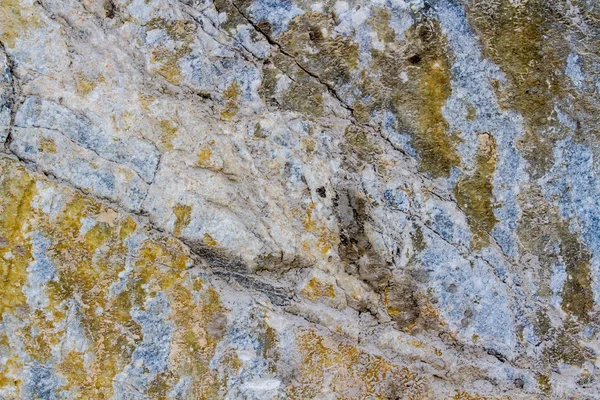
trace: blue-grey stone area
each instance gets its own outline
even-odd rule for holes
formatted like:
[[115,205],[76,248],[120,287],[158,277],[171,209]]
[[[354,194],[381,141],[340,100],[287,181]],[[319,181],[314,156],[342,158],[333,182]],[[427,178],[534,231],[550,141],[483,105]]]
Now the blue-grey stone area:
[[79,145],[94,152],[100,157],[113,162],[124,165],[135,171],[146,182],[151,182],[159,160],[159,153],[155,146],[147,141],[141,139],[128,137],[119,137],[118,135],[106,133],[83,116],[79,116],[72,111],[53,102],[36,97],[29,97],[24,101],[15,117],[15,128],[38,128],[57,131]]

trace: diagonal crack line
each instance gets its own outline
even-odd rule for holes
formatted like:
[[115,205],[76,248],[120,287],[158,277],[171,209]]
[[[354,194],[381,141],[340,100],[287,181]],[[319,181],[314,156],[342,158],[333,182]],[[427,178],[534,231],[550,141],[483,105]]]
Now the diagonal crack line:
[[[255,64],[255,60],[251,59],[248,55],[260,60],[260,57],[253,53],[250,49],[245,46],[245,44],[235,37],[219,28],[212,19],[204,14],[204,11],[212,6],[208,6],[200,10],[196,10],[181,0],[178,0],[178,3],[183,6],[181,10],[208,36],[220,45],[237,53],[248,62]],[[218,38],[206,31],[203,21],[189,10],[190,8],[205,17],[212,26],[230,39],[248,53],[247,55],[234,46],[229,46],[225,43],[221,42]]]
[[[86,146],[65,134],[60,130],[34,124],[30,126],[19,126],[11,123],[11,132],[13,128],[26,130],[27,129],[35,129],[44,130],[57,133],[59,135],[67,141],[77,147],[91,152],[97,156],[100,159],[109,163],[118,165],[129,169],[143,181],[150,186],[153,183],[157,168],[154,173],[150,182],[146,181],[138,172],[134,170],[130,167],[124,164],[107,158],[101,155],[95,148]],[[15,153],[14,152],[11,148],[11,152]],[[159,163],[160,161],[160,155],[159,157]],[[157,166],[158,169],[158,163]]]
[[343,108],[350,112],[349,122],[353,125],[364,128],[380,136],[395,150],[407,157],[411,157],[406,152],[400,149],[391,142],[388,137],[385,137],[381,129],[378,130],[367,124],[359,123],[354,116],[354,108],[347,103],[338,93],[332,85],[325,81],[317,74],[307,68],[298,61],[296,57],[287,51],[285,49],[282,45],[275,40],[238,7],[234,0],[230,2],[240,15],[260,34],[266,39],[269,44],[276,47],[283,54],[294,62],[301,70],[324,86],[332,97],[336,99]]
[[[281,53],[293,60],[296,65],[305,73],[315,79],[321,84],[326,87],[329,93],[347,110],[353,115],[354,109],[342,99],[333,86],[325,81],[317,74],[311,71],[301,64],[293,55],[286,51],[282,45],[276,41],[253,21],[243,12],[240,9],[235,3],[236,2],[232,0],[231,3],[236,10],[252,27],[266,39],[268,43],[278,48]],[[353,125],[357,123],[352,120]]]
[[[486,232],[487,237],[489,238],[491,242],[500,252],[507,263],[516,268],[516,265],[513,259],[510,255],[505,253],[504,249],[500,245],[495,237],[491,233]],[[458,210],[466,216],[466,210],[464,210],[452,196],[444,196],[434,190],[429,191],[429,193],[438,199],[445,202],[449,202],[453,204]]]

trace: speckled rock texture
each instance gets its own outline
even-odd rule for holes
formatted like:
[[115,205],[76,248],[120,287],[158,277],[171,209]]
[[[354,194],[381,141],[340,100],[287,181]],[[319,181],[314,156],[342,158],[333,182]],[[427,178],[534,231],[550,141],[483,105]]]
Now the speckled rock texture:
[[600,3],[595,0],[0,0],[0,399],[600,399]]

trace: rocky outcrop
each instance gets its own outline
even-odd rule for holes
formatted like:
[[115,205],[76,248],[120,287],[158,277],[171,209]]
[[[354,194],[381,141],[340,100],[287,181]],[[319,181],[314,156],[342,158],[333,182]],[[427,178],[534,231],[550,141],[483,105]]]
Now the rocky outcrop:
[[600,262],[598,160],[600,7],[583,0],[322,1],[282,0],[7,0],[0,3],[0,283],[0,398],[116,398],[469,399],[598,398]]

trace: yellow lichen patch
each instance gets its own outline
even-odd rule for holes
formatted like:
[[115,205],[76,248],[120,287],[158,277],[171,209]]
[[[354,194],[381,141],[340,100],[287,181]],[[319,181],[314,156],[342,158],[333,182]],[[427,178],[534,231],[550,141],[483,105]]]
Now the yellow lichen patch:
[[[451,71],[446,39],[438,22],[434,20],[423,19],[406,31],[404,40],[398,43],[390,33],[382,33],[386,38],[385,49],[372,49],[372,62],[369,69],[361,72],[359,84],[366,110],[393,110],[398,118],[398,130],[408,130],[412,136],[412,145],[417,152],[420,160],[420,169],[436,177],[447,177],[452,169],[461,163],[455,149],[456,138],[448,130],[448,124],[442,113],[442,108],[451,93]],[[377,18],[369,20],[377,32],[387,32],[390,18]]]
[[204,244],[210,247],[214,247],[218,246],[218,242],[208,233],[205,233],[203,236],[203,240]]
[[174,149],[172,142],[177,138],[178,134],[178,130],[177,126],[173,121],[167,120],[161,120],[158,125],[161,132],[161,144],[168,150]]
[[443,326],[445,323],[442,319],[440,310],[434,305],[430,303],[425,303],[421,308],[421,317],[430,319]]
[[91,252],[93,252],[97,249],[109,239],[113,233],[111,227],[106,223],[97,223],[86,233],[83,239],[83,243],[86,248]]
[[223,96],[226,101],[226,105],[224,109],[220,113],[221,117],[226,120],[231,120],[239,110],[239,106],[237,104],[237,100],[241,93],[238,83],[234,82],[228,86],[223,93]]
[[129,216],[127,216],[121,223],[120,225],[119,234],[120,239],[123,240],[130,236],[135,230],[137,226],[136,222]]
[[268,369],[271,373],[275,373],[277,369],[277,362],[279,361],[280,357],[278,345],[279,345],[279,335],[277,331],[268,324],[268,319],[267,315],[264,315],[264,322],[261,326],[262,330],[261,334],[259,337],[262,346],[263,352],[263,357],[268,361],[269,365]]
[[83,354],[73,350],[66,355],[58,366],[57,371],[58,375],[69,380],[69,384],[75,387],[82,388],[89,384],[91,379],[88,374],[82,373],[85,369],[85,364]]
[[174,236],[180,236],[183,229],[190,223],[191,219],[191,215],[192,207],[188,205],[178,204],[173,208],[173,212],[175,216],[175,221],[173,231]]
[[475,119],[477,115],[477,110],[473,104],[469,103],[467,105],[467,114],[466,119],[469,121],[471,121]]
[[311,80],[309,76],[303,72],[299,72],[300,78],[296,77],[296,82],[292,82],[290,86],[283,94],[282,105],[285,109],[289,109],[294,111],[301,112],[317,117],[321,117],[323,114],[323,87]]
[[199,166],[203,166],[207,164],[211,157],[212,153],[211,149],[207,147],[202,147],[198,153],[198,164]]
[[[278,40],[284,52],[293,56],[292,58],[279,52],[274,52],[269,61],[263,67],[263,78],[259,94],[268,103],[276,102],[279,107],[317,117],[321,117],[324,111],[323,102],[327,88],[319,81],[314,79],[315,74],[322,82],[332,86],[349,82],[353,73],[358,67],[358,45],[343,35],[335,34],[335,22],[328,13],[307,13],[295,17]],[[282,78],[286,85],[282,93],[278,93],[278,83]],[[269,24],[264,21],[264,29],[270,30]]]
[[0,41],[7,47],[13,48],[17,39],[23,36],[28,30],[40,27],[40,19],[38,13],[34,8],[23,5],[20,0],[3,0],[0,6]]
[[467,8],[467,16],[471,25],[482,40],[484,53],[494,61],[506,75],[509,81],[506,88],[500,88],[500,98],[505,106],[517,109],[523,116],[525,124],[525,134],[520,143],[520,147],[529,162],[529,171],[535,179],[544,174],[553,163],[552,143],[567,133],[553,117],[555,102],[567,93],[563,72],[570,47],[563,34],[570,26],[566,23],[570,6],[561,1],[550,2],[542,0],[536,0],[516,2],[509,0],[495,1],[475,0]]
[[478,135],[479,147],[475,160],[475,171],[470,175],[461,177],[457,183],[453,191],[459,207],[465,213],[473,235],[471,241],[473,250],[479,250],[489,244],[489,235],[494,226],[498,221],[494,214],[493,193],[493,179],[497,157],[496,152],[496,144],[494,138],[488,133],[483,133]]
[[460,390],[456,390],[454,395],[450,398],[453,400],[509,400],[512,398],[508,396],[503,396],[499,397],[495,396],[487,396],[471,393],[464,391]]
[[101,73],[97,78],[91,79],[86,77],[83,73],[79,72],[73,75],[76,83],[76,88],[79,93],[83,95],[87,95],[93,91],[97,86],[100,83],[104,82],[105,80],[104,76]]
[[141,105],[144,110],[148,111],[151,104],[155,101],[155,97],[151,95],[147,94],[140,93],[138,94],[139,100]]
[[166,21],[160,18],[154,18],[146,24],[146,30],[160,29],[164,29],[170,40],[175,43],[172,45],[160,45],[151,51],[151,63],[155,65],[155,70],[168,81],[173,84],[179,84],[182,77],[179,65],[179,60],[188,55],[191,51],[190,47],[195,38],[195,24],[190,21],[186,20]]
[[368,21],[370,26],[371,25],[377,34],[379,41],[386,43],[392,43],[395,39],[396,35],[394,30],[390,27],[390,23],[392,14],[390,10],[385,8],[377,7],[373,7],[373,11],[371,16]]
[[303,149],[309,154],[313,154],[316,149],[316,143],[314,139],[310,138],[303,138],[301,142],[302,142]]
[[[538,279],[538,296],[547,297],[553,294],[550,284],[551,278],[547,272],[557,263],[565,263],[567,278],[562,289],[562,309],[582,322],[591,322],[590,312],[594,309],[594,299],[590,266],[591,258],[590,250],[581,241],[576,233],[570,230],[569,222],[563,219],[557,209],[544,200],[539,188],[530,188],[521,191],[523,198],[540,200],[533,202],[523,202],[522,213],[518,229],[520,242],[526,252],[537,255],[541,266],[540,275]],[[548,317],[542,317],[539,325],[545,332],[550,324],[544,321]],[[548,248],[554,248],[558,251],[547,251]]]
[[344,139],[345,139],[350,151],[358,158],[359,162],[378,163],[378,157],[383,151],[376,145],[372,143],[369,131],[360,126],[352,124],[346,127],[344,134]]
[[[142,252],[144,256],[136,266],[133,281],[137,281],[136,290],[143,292],[148,292],[151,296],[158,291],[166,292],[172,311],[169,319],[177,326],[171,342],[169,357],[171,368],[167,371],[158,375],[153,382],[149,391],[157,398],[163,398],[182,376],[192,377],[191,392],[193,398],[212,398],[218,390],[218,383],[213,373],[208,366],[218,342],[224,333],[226,320],[224,314],[226,310],[221,304],[218,295],[213,288],[203,285],[200,278],[185,270],[187,264],[180,257],[188,258],[185,254],[179,254],[179,250],[171,248],[167,243],[148,241]],[[160,268],[165,264],[168,268]]]
[[416,297],[414,289],[408,282],[394,282],[391,285],[387,285],[383,291],[383,298],[384,304],[389,315],[396,323],[397,327],[405,332],[409,332],[417,326],[422,312]]
[[213,140],[206,144],[202,145],[197,154],[197,160],[196,165],[201,168],[206,169],[217,172],[222,171],[224,167],[224,161],[218,152],[213,152],[213,146],[215,145],[215,141]]
[[4,362],[3,369],[0,369],[0,387],[4,390],[9,393],[13,393],[15,399],[18,398],[17,395],[20,391],[22,383],[22,376],[20,375],[22,366],[22,364],[14,358],[10,358]]
[[[305,71],[287,57],[280,52],[275,52],[271,58],[269,63],[264,63],[262,69],[262,81],[258,92],[261,97],[267,104],[275,105],[284,110],[289,110],[302,113],[316,117],[321,117],[323,114],[323,93],[327,89]],[[280,88],[279,83],[285,83]]]
[[319,232],[319,236],[317,240],[317,246],[323,256],[328,255],[331,250],[339,245],[339,236],[335,235],[330,231],[326,228],[321,228]]
[[40,151],[53,154],[56,154],[57,150],[54,140],[50,139],[51,138],[42,137],[40,141]]
[[359,100],[360,101],[356,101],[353,105],[353,112],[352,110],[353,115],[356,119],[357,122],[362,124],[367,123],[369,122],[370,118],[369,110],[367,106],[361,101]]
[[2,247],[0,247],[0,294],[0,321],[5,313],[14,313],[19,308],[25,305],[26,298],[21,290],[27,279],[26,267],[33,261],[29,234],[34,213],[31,204],[37,191],[35,181],[21,168],[14,168],[6,161],[0,159],[0,210],[0,238],[2,238]]
[[542,374],[538,374],[537,377],[538,386],[543,393],[550,394],[552,391],[552,387],[550,383],[550,380],[548,376]]
[[[331,232],[331,230],[319,223],[319,221],[315,219],[313,215],[316,203],[311,202],[306,208],[305,215],[302,217],[302,221],[305,231],[316,235],[315,241],[310,243],[318,249],[321,255],[327,255],[329,251],[339,244],[339,237]],[[308,251],[310,247],[309,243],[305,243],[306,250]]]
[[295,399],[317,398],[321,392],[325,382],[330,382],[331,387],[340,398],[349,399],[363,399],[367,398],[380,399],[396,398],[400,396],[404,398],[417,399],[427,398],[429,390],[425,381],[407,368],[392,364],[382,357],[369,354],[352,345],[335,343],[321,336],[312,330],[303,330],[297,336],[297,345],[303,359],[294,383],[288,387],[286,393],[288,398]]
[[151,62],[160,65],[157,69],[158,74],[165,78],[168,82],[175,84],[179,84],[181,79],[181,71],[178,62],[181,57],[178,52],[174,52],[167,48],[161,47],[160,48],[153,50],[151,54]]
[[285,50],[292,55],[308,70],[317,75],[328,84],[345,83],[350,80],[352,71],[358,67],[358,45],[342,35],[335,35],[334,22],[330,15],[323,13],[307,13],[295,17],[290,23],[287,31],[282,34],[279,40]]
[[97,223],[82,236],[80,232],[82,219],[96,216],[105,210],[100,206],[88,199],[76,195],[65,207],[55,224],[48,226],[56,251],[53,256],[57,268],[57,279],[48,284],[52,307],[66,312],[69,302],[76,298],[80,299],[80,321],[95,349],[93,361],[87,368],[89,380],[81,381],[80,372],[68,366],[78,363],[75,354],[70,355],[76,359],[65,360],[66,364],[61,371],[68,382],[79,383],[78,391],[84,397],[110,397],[112,393],[112,379],[128,364],[136,342],[141,339],[140,327],[131,319],[131,301],[124,292],[115,299],[108,299],[111,285],[118,280],[119,273],[125,268],[125,257],[127,250],[117,233],[121,227],[112,228],[106,223]]
[[323,282],[315,277],[314,277],[302,288],[301,293],[307,298],[313,300],[319,297],[334,298],[335,296],[335,290],[333,284]]
[[306,210],[306,212],[303,218],[303,223],[304,227],[307,232],[315,232],[317,229],[317,225],[316,221],[313,220],[313,215],[312,217],[313,210],[315,207],[315,203],[311,202],[308,206]]
[[[15,340],[4,334],[0,335],[0,347],[4,354],[14,354],[0,366],[0,386],[17,394],[26,363],[55,361],[55,373],[62,381],[60,389],[68,391],[76,398],[112,398],[115,378],[132,360],[133,353],[145,336],[133,313],[144,311],[150,299],[162,293],[167,297],[171,311],[168,317],[174,327],[169,356],[169,369],[157,375],[150,386],[148,396],[161,399],[184,376],[192,377],[192,398],[215,398],[219,390],[219,382],[209,366],[217,344],[225,332],[226,312],[216,291],[187,269],[191,263],[187,248],[175,239],[160,237],[143,239],[131,249],[127,243],[134,231],[144,234],[131,216],[124,216],[80,194],[61,189],[41,178],[33,179],[29,173],[8,160],[0,159],[0,251],[1,287],[3,295],[0,304],[2,315],[11,315],[11,319],[20,321]],[[28,306],[22,290],[27,281],[27,266],[32,262],[30,238],[33,231],[49,240],[50,246],[46,254],[55,269],[55,277],[46,284],[47,306],[34,310]],[[53,192],[65,203],[52,218],[35,205],[38,186],[42,186],[46,197]],[[75,324],[85,337],[76,350],[67,337],[65,327]]]
[[223,93],[224,98],[227,100],[237,100],[241,93],[239,86],[237,83],[238,82],[234,82],[228,86]]
[[562,256],[566,263],[567,278],[562,291],[562,300],[561,305],[564,311],[576,316],[581,321],[586,322],[590,322],[590,313],[594,307],[594,295],[592,287],[592,274],[590,266],[591,257],[589,252],[579,240],[576,234],[570,232],[568,226],[564,226],[561,233],[562,238],[560,246]]

